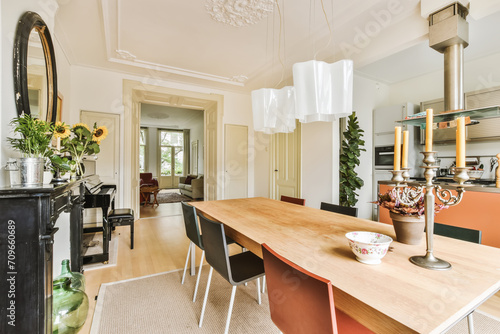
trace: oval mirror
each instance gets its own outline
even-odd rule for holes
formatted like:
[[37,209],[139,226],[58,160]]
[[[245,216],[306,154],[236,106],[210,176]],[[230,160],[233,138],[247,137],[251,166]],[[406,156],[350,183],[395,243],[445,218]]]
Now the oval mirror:
[[17,27],[14,44],[14,83],[16,107],[19,116],[23,113],[29,114],[36,118],[48,121],[55,122],[57,114],[57,80],[54,49],[49,31],[45,23],[37,13],[31,12],[26,12],[19,21]]

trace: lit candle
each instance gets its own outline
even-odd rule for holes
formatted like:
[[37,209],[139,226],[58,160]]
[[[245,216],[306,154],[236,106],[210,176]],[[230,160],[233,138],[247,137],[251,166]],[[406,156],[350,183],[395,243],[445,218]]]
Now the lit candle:
[[456,166],[459,167],[465,167],[465,119],[462,117],[457,118],[456,142]]
[[396,171],[400,170],[401,152],[401,127],[397,126],[395,128],[395,135],[394,154],[394,170]]
[[56,142],[56,149],[58,152],[58,154],[61,148],[61,138],[59,137],[57,137]]
[[426,132],[425,151],[427,152],[431,152],[433,147],[433,119],[433,109],[427,109],[426,112]]
[[408,166],[408,155],[409,135],[409,131],[405,130],[404,132],[403,130],[403,145],[401,163],[401,167],[403,168],[407,168]]

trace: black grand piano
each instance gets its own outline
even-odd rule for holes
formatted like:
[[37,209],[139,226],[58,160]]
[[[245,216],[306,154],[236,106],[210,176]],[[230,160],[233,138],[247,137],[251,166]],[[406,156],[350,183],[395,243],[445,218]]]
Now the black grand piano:
[[83,225],[83,234],[88,233],[103,232],[103,253],[88,255],[83,255],[83,264],[99,262],[105,262],[109,260],[109,243],[111,235],[110,227],[108,221],[108,212],[114,208],[115,203],[116,185],[104,184],[100,179],[98,175],[95,174],[88,177],[85,188],[85,201],[84,208],[102,208],[102,221],[87,223]]

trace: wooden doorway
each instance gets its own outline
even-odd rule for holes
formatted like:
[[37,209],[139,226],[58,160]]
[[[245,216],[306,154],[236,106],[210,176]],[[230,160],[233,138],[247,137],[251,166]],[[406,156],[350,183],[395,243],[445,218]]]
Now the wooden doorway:
[[126,135],[124,139],[124,158],[123,165],[128,167],[124,169],[124,193],[129,195],[124,200],[124,205],[133,208],[136,212],[140,212],[139,207],[139,140],[140,118],[140,103],[147,103],[184,108],[200,109],[204,111],[204,123],[205,143],[203,151],[204,157],[204,191],[206,200],[223,199],[224,180],[222,172],[223,161],[222,140],[223,95],[208,94],[186,91],[164,87],[145,84],[137,81],[124,80],[123,84],[124,120],[124,127]]

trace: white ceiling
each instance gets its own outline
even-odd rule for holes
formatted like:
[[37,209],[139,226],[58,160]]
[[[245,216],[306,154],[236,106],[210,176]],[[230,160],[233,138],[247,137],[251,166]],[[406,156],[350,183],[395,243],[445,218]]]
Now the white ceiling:
[[[345,58],[353,59],[357,74],[388,83],[394,83],[444,68],[442,55],[428,47],[428,21],[420,16],[420,0],[397,1],[393,0],[324,0],[326,12],[332,24],[333,11],[333,42],[325,48],[329,34],[319,0],[279,0],[284,26],[281,45],[279,45],[279,17],[277,9],[267,18],[251,26],[237,27],[213,21],[205,9],[205,0],[58,0],[59,6],[55,20],[55,35],[72,65],[88,66],[129,73],[156,79],[164,79],[238,91],[246,91],[267,86],[291,84],[291,64],[316,58],[330,62]],[[469,17],[470,45],[465,52],[466,61],[500,51],[499,31],[500,13],[496,12],[477,21]],[[277,54],[281,54],[285,68],[283,72]]]

